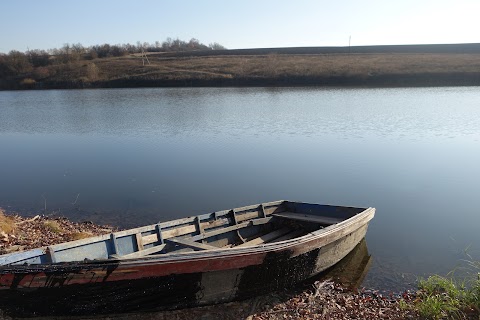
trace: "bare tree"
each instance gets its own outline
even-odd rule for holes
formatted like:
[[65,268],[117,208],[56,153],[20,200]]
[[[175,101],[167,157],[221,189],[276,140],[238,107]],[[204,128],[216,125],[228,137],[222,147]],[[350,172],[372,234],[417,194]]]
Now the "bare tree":
[[71,52],[69,57],[69,61],[80,61],[85,53],[85,48],[79,43],[76,44],[72,44],[71,48]]
[[6,64],[8,69],[13,73],[21,73],[30,72],[32,69],[32,65],[28,57],[25,53],[20,52],[20,51],[13,50],[9,52],[9,53],[6,57]]
[[210,43],[208,47],[212,50],[226,50],[227,48],[220,44],[216,42],[212,42],[214,43]]
[[47,51],[43,50],[30,50],[26,52],[26,53],[29,58],[30,61],[34,67],[43,67],[48,65],[51,64],[50,54]]
[[171,51],[172,46],[172,42],[173,42],[172,38],[168,37],[162,44],[162,47],[164,51]]

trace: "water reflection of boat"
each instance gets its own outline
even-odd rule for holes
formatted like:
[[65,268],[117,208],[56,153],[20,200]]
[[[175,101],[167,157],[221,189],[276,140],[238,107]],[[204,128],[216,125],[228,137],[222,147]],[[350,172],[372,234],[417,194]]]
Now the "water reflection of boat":
[[284,201],[277,201],[176,220],[28,251],[9,254],[0,256],[0,308],[18,314],[82,314],[130,312],[137,310],[167,309],[217,303],[246,298],[287,286],[291,286],[329,268],[347,255],[365,236],[369,221],[374,217],[375,209],[332,206]]
[[360,287],[368,272],[372,261],[371,256],[368,251],[366,240],[362,239],[352,251],[339,262],[337,264],[323,272],[318,277],[318,279],[331,279],[338,283],[342,284],[344,287],[352,289]]

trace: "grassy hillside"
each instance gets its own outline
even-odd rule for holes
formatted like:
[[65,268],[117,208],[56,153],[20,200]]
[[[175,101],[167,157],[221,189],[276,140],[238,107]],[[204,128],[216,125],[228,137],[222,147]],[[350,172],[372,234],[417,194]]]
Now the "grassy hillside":
[[480,85],[480,45],[470,45],[358,47],[333,49],[329,48],[294,48],[229,50],[147,54],[149,62],[138,53],[121,57],[88,60],[37,68],[29,72],[6,78],[0,79],[0,88],[5,89],[78,88],[101,87],[199,86],[386,86],[427,86],[450,85]]

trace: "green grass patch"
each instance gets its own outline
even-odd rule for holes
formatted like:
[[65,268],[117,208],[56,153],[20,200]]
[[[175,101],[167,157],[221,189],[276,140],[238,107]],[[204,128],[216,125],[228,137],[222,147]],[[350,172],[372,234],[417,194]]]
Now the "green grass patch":
[[480,284],[479,273],[475,271],[470,279],[459,281],[452,278],[435,275],[428,278],[420,280],[418,286],[420,290],[415,306],[422,318],[429,319],[467,319],[473,316],[478,317],[480,309]]

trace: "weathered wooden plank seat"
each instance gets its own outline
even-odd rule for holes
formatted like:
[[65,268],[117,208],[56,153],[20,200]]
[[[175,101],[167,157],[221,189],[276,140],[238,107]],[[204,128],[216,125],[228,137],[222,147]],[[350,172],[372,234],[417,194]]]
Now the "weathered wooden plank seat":
[[344,220],[341,219],[330,217],[321,216],[289,212],[282,212],[280,213],[276,213],[272,215],[276,217],[284,218],[301,221],[311,222],[318,223],[324,225],[330,225],[338,223]]
[[272,242],[276,242],[288,240],[298,237],[306,233],[306,231],[302,229],[296,229],[278,238],[273,240]]
[[169,239],[166,239],[165,242],[179,245],[188,247],[193,249],[208,250],[214,249],[218,249],[218,247],[212,246],[210,245],[197,242],[186,239],[173,238]]
[[284,228],[277,230],[271,232],[261,236],[253,239],[242,244],[235,247],[244,247],[256,245],[269,242],[287,234],[291,232],[291,228],[284,227]]
[[190,238],[192,241],[196,241],[206,239],[223,234],[229,232],[252,226],[265,224],[269,222],[272,218],[273,217],[269,217],[265,218],[260,218],[246,222],[239,223],[234,225],[211,231],[202,233],[198,235],[193,236]]

